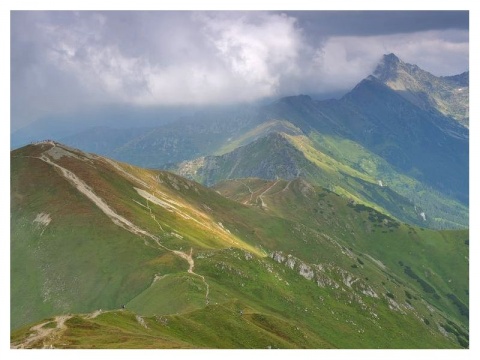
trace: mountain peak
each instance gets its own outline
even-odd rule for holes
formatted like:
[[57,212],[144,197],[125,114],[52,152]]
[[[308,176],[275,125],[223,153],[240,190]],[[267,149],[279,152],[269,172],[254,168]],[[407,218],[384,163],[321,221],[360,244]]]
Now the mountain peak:
[[[468,91],[464,90],[469,86],[468,76],[468,72],[454,76],[442,77],[438,77],[428,72],[413,64],[405,63],[394,54],[390,53],[383,56],[373,73],[374,77],[412,103],[424,110],[436,112],[452,118],[460,122],[463,126],[468,127]],[[372,76],[366,78],[371,80]]]
[[373,75],[381,80],[389,79],[394,78],[398,75],[399,68],[406,64],[393,53],[383,55],[373,74]]
[[389,53],[391,54],[384,54],[382,60],[386,63],[399,63],[402,61],[393,53]]

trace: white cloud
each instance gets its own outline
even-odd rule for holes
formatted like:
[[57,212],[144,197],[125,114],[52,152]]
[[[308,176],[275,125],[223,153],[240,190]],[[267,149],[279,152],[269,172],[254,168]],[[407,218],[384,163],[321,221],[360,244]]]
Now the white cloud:
[[[241,16],[232,16],[232,14],[217,13],[194,15],[191,20],[198,32],[195,54],[199,56],[192,56],[179,47],[161,42],[153,53],[158,55],[165,44],[165,53],[160,57],[131,56],[123,46],[128,44],[109,43],[107,39],[89,43],[90,31],[84,31],[82,23],[79,27],[55,28],[55,35],[58,39],[56,46],[47,51],[49,58],[61,70],[75,75],[81,84],[95,92],[102,91],[110,98],[142,104],[206,104],[228,102],[248,101],[277,94],[285,78],[301,78],[302,72],[297,61],[306,45],[301,35],[301,30],[295,27],[295,19],[282,15],[262,13],[245,13]],[[184,43],[186,39],[179,33],[172,41]],[[95,25],[101,27],[106,26],[104,21]]]
[[266,97],[347,90],[371,72],[383,53],[395,52],[402,59],[440,75],[458,73],[467,69],[462,67],[468,62],[468,32],[464,30],[439,30],[402,34],[367,36],[323,36],[319,34],[305,34],[300,21],[291,16],[264,12],[152,12],[116,13],[71,12],[67,13],[21,13],[12,18],[12,51],[18,62],[12,62],[12,121],[21,122],[43,114],[84,104],[115,102],[145,105],[220,104],[254,100]]

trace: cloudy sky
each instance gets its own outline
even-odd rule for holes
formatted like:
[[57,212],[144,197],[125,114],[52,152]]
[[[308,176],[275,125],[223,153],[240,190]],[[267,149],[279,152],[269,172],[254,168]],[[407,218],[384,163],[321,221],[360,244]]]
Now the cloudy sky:
[[41,117],[104,104],[125,104],[143,106],[211,105],[243,102],[296,94],[319,94],[347,90],[371,72],[383,54],[393,52],[406,62],[414,63],[436,75],[452,75],[468,70],[469,43],[468,12],[453,11],[331,12],[320,11],[270,12],[250,11],[246,12],[168,11],[134,12],[67,12],[12,11],[11,19],[11,132]]

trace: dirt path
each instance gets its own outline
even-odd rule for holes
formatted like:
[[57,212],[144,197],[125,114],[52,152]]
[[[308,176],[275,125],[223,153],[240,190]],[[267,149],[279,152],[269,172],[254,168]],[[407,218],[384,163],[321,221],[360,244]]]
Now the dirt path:
[[126,171],[116,162],[107,158],[100,158],[109,164],[126,177],[145,187],[149,189],[151,188],[151,186],[142,180]]
[[[195,264],[192,256],[193,252],[193,248],[190,249],[190,253],[188,254],[184,252],[178,250],[174,250],[170,249],[163,245],[161,245],[157,240],[157,244],[163,248],[173,253],[177,256],[187,261],[189,268],[187,272],[200,278],[201,278],[206,287],[206,293],[205,297],[207,306],[209,302],[208,295],[209,297],[209,285],[203,276],[193,271]],[[162,232],[164,231],[160,223],[156,220],[155,216],[152,211],[148,204],[148,198],[147,201],[147,206],[146,206],[149,211],[151,216],[157,224]],[[159,278],[155,275],[154,282]]]
[[268,208],[263,199],[263,195],[264,195],[277,184],[280,180],[276,180],[275,182],[259,195],[259,196],[256,198],[261,200],[261,204],[262,208],[268,209],[266,208]]
[[150,215],[157,225],[158,225],[160,229],[163,233],[165,232],[163,228],[159,222],[158,222],[149,205],[148,200],[147,198],[147,203],[146,207],[149,211]]
[[245,204],[252,203],[253,193],[251,189],[248,185],[241,181],[240,181],[248,190],[250,194],[250,199],[248,200],[246,200],[242,203]]
[[65,322],[73,316],[70,315],[61,315],[55,317],[53,321],[56,322],[56,327],[51,327],[45,328],[44,326],[51,322],[49,321],[45,322],[32,327],[30,329],[33,333],[23,342],[16,346],[12,346],[12,348],[22,349],[31,348],[35,344],[41,341],[43,344],[42,348],[53,348],[53,342],[63,331],[67,329]]
[[192,256],[193,250],[191,247],[190,254],[186,254],[186,253],[175,250],[172,251],[176,254],[176,255],[181,257],[186,260],[189,264],[189,270],[188,268],[187,272],[200,278],[201,278],[206,287],[206,293],[205,297],[206,305],[210,304],[209,303],[209,297],[208,299],[209,293],[209,285],[206,281],[203,275],[198,274],[193,271],[195,265]]
[[285,192],[289,187],[292,181],[289,181],[283,190],[281,190],[281,192]]
[[98,316],[104,312],[100,309],[98,310],[97,310],[85,316],[86,319],[93,319],[97,317]]

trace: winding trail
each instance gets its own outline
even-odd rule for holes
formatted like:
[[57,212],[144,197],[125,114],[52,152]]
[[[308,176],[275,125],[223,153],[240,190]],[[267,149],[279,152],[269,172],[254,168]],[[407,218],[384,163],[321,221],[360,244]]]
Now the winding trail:
[[100,309],[98,310],[97,310],[89,314],[84,318],[88,319],[93,319],[95,318],[104,312]]
[[57,338],[58,338],[61,333],[68,328],[64,323],[73,316],[70,315],[61,315],[55,317],[53,321],[56,322],[56,326],[52,327],[44,328],[45,325],[52,321],[47,321],[29,328],[33,333],[21,343],[15,346],[10,347],[17,349],[22,349],[31,348],[36,342],[42,341],[43,345],[42,348],[53,348],[52,342]]
[[159,227],[162,232],[165,232],[163,228],[159,222],[157,220],[150,207],[148,203],[148,199],[147,198],[147,203],[146,207],[149,211],[150,215],[155,222]]
[[210,304],[209,303],[209,298],[208,300],[209,292],[209,285],[206,281],[203,275],[198,274],[193,271],[195,265],[194,262],[193,257],[192,259],[193,248],[191,248],[190,251],[191,252],[187,255],[186,253],[175,250],[172,251],[178,256],[181,257],[186,260],[189,264],[189,268],[187,272],[200,278],[201,278],[206,287],[206,293],[205,297],[206,305]]
[[287,184],[283,190],[281,190],[281,192],[285,192],[289,187],[292,182],[292,180],[290,180]]
[[108,163],[118,171],[128,178],[149,189],[151,188],[151,186],[142,180],[126,171],[122,168],[119,164],[112,160],[107,158],[101,157],[101,159]]
[[277,184],[280,180],[276,180],[275,182],[259,195],[259,196],[256,198],[261,200],[261,204],[262,208],[268,209],[266,208],[268,208],[263,199],[263,195],[264,195]]

